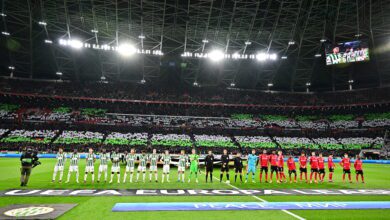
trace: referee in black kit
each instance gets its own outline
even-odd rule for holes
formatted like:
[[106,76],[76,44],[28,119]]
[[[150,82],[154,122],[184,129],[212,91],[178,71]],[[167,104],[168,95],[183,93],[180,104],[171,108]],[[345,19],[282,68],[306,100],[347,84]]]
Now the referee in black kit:
[[227,179],[226,183],[230,183],[229,170],[229,161],[230,161],[228,153],[226,149],[223,150],[223,155],[221,157],[221,169],[220,178],[220,182],[222,182],[223,177],[223,173],[226,173],[226,177]]
[[210,175],[210,181],[212,184],[213,180],[213,170],[214,160],[214,156],[211,150],[210,151],[209,149],[208,154],[205,158],[206,175],[206,184],[208,181],[208,175]]

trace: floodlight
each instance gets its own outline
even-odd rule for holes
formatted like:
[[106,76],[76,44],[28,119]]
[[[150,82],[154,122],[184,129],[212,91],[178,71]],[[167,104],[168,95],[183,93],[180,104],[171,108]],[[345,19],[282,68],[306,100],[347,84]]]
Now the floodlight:
[[265,61],[269,56],[267,54],[263,53],[259,53],[256,55],[256,59],[259,61]]
[[352,84],[353,82],[354,84],[354,80],[349,80],[348,83]]
[[2,13],[0,13],[0,16],[4,17],[8,16],[6,14]]
[[8,69],[13,70],[15,70],[15,67],[13,66],[9,66]]
[[39,21],[38,24],[44,26],[46,26],[48,24],[44,21]]
[[287,59],[287,56],[282,56],[281,59]]
[[11,34],[9,32],[3,31],[2,33],[1,31],[2,35],[9,36]]
[[125,57],[131,56],[132,55],[136,53],[136,48],[133,46],[129,44],[123,44],[119,46],[118,46],[117,50],[119,54]]
[[210,42],[206,39],[202,40],[203,43],[207,43]]
[[48,44],[52,44],[54,42],[50,41],[52,40],[46,39],[43,41]]
[[146,82],[147,81],[143,78],[140,82],[141,84],[145,84]]
[[295,43],[295,41],[290,41],[289,40],[288,45],[294,45]]
[[92,29],[91,32],[93,33],[97,33],[100,32],[96,29]]
[[240,54],[236,52],[237,53],[232,54],[232,59],[239,59],[240,58]]
[[58,71],[56,73],[57,76],[62,76],[64,74],[62,72]]
[[269,57],[270,60],[276,60],[277,59],[277,55],[275,54],[270,54]]
[[141,39],[145,39],[145,36],[143,35],[139,35],[138,38]]
[[215,50],[211,51],[208,55],[208,56],[210,59],[211,60],[215,62],[217,62],[223,59],[224,57],[224,53],[222,51],[218,50]]
[[233,81],[230,85],[231,87],[235,87],[236,85]]
[[273,85],[273,83],[268,83],[267,85],[268,87],[272,87]]
[[311,84],[312,83],[308,82],[307,81],[306,86],[311,86]]
[[251,45],[251,42],[250,41],[246,41],[245,44],[246,45]]
[[323,55],[319,54],[316,54],[313,56],[317,57],[321,57]]
[[75,49],[79,49],[83,47],[83,43],[79,40],[75,40],[76,39],[72,40],[69,40],[68,43],[69,46]]
[[322,43],[323,43],[327,41],[325,38],[324,38],[319,41]]

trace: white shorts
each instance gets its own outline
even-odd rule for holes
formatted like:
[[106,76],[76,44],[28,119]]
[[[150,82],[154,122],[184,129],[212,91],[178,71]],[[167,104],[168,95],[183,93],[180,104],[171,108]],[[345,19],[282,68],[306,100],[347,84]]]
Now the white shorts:
[[150,166],[149,170],[152,171],[157,171],[157,166]]
[[77,165],[75,166],[70,166],[69,168],[69,172],[78,172],[79,169]]
[[183,167],[179,166],[178,169],[179,172],[185,172],[185,167]]
[[134,167],[130,167],[126,166],[126,172],[134,172]]
[[164,165],[163,168],[163,173],[169,173],[170,169],[170,165]]
[[105,174],[108,170],[107,165],[99,165],[99,172],[102,173],[100,172],[105,172]]
[[111,167],[111,173],[116,173],[120,172],[120,167],[119,166],[117,167]]
[[137,170],[140,172],[145,172],[146,171],[146,167],[144,166],[138,166]]
[[55,166],[54,168],[54,172],[56,172],[61,171],[61,173],[64,169],[64,166]]
[[94,166],[86,166],[85,171],[86,173],[90,172],[94,172]]

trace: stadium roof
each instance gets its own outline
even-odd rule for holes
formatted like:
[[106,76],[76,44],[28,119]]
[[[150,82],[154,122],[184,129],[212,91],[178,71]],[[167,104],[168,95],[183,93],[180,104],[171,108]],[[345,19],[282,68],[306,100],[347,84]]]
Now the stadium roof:
[[[187,83],[190,87],[195,82],[202,86],[224,85],[252,89],[266,89],[271,85],[274,90],[303,91],[308,87],[314,90],[347,89],[348,81],[353,80],[354,87],[373,87],[390,84],[390,2],[377,0],[223,0],[136,0],[3,0],[1,6],[1,24],[0,75],[30,78],[57,78],[77,80],[98,80],[103,76],[110,81],[127,81],[139,82],[143,79],[151,83]],[[340,66],[325,66],[324,43],[334,43],[348,41],[356,39],[367,41],[372,49],[370,62]],[[116,46],[126,42],[146,50],[162,51],[165,56],[139,55],[125,59],[112,51],[84,48],[80,50],[64,47],[59,44],[59,39],[79,40],[83,43]],[[185,52],[198,53],[209,52],[218,49],[227,53],[276,53],[279,58],[275,61],[261,62],[254,60],[228,60],[218,63],[212,63],[205,59],[180,56]]]

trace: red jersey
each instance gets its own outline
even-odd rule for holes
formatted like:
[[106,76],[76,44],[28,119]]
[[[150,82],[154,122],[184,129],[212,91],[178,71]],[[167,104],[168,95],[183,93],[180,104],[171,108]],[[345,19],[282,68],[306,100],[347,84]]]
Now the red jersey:
[[350,170],[350,159],[348,158],[343,158],[341,162],[340,163],[343,167],[343,169],[348,170]]
[[334,168],[334,166],[333,157],[328,157],[328,168]]
[[266,154],[261,154],[260,156],[259,154],[259,159],[261,167],[268,167],[269,156]]
[[300,156],[299,159],[300,168],[306,168],[307,160],[306,156]]
[[277,166],[278,164],[278,156],[273,154],[272,155],[271,154],[269,158],[270,160],[271,166]]
[[315,156],[311,156],[310,159],[310,164],[312,169],[318,169],[318,164],[319,166],[318,162],[318,158]]
[[289,158],[287,161],[288,170],[291,170],[289,171],[294,170],[296,169],[296,167],[295,162],[293,158]]
[[325,169],[325,162],[323,157],[318,157],[318,165],[319,169]]
[[283,155],[279,155],[278,158],[278,167],[284,167],[284,159]]
[[362,160],[355,160],[354,166],[355,170],[360,171],[362,170],[362,166],[363,164]]

